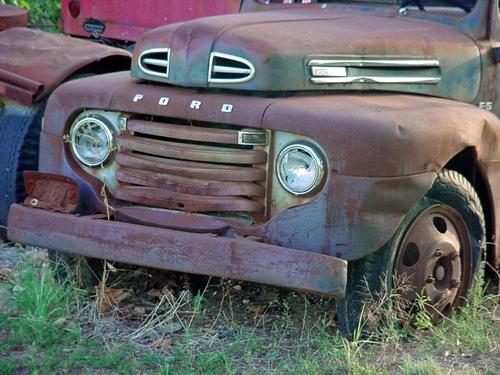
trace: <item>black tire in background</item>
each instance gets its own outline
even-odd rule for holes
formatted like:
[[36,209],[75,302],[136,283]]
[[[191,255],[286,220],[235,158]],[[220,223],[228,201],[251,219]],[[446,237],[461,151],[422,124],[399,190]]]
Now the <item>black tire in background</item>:
[[23,171],[38,170],[39,154],[39,141],[42,121],[46,103],[45,101],[30,107],[24,106],[12,101],[0,101],[0,238],[5,238],[9,206],[14,203],[23,201],[26,195],[23,178]]
[[[0,239],[7,240],[7,223],[9,207],[14,203],[22,202],[26,196],[23,177],[23,171],[38,171],[40,133],[42,129],[42,125],[47,99],[31,106],[25,106],[11,100],[0,98]],[[69,77],[65,82],[95,76],[94,72],[80,72]]]
[[[360,260],[348,263],[348,278],[345,298],[336,302],[339,327],[342,334],[352,338],[360,327],[368,287],[370,295],[375,295],[384,289],[390,294],[393,290],[393,278],[401,257],[405,254],[407,237],[423,215],[434,210],[458,214],[457,228],[462,227],[465,232],[462,238],[468,238],[461,247],[460,254],[461,278],[455,300],[438,313],[447,316],[464,301],[472,287],[476,277],[480,272],[480,265],[486,246],[485,221],[483,211],[479,197],[470,182],[463,175],[451,170],[443,170],[438,176],[430,190],[408,213],[396,231],[393,237],[385,246],[374,253]],[[418,255],[423,259],[429,259],[436,254],[429,253],[439,249],[429,248]],[[428,270],[420,276],[429,278]],[[427,283],[437,282],[430,279]]]

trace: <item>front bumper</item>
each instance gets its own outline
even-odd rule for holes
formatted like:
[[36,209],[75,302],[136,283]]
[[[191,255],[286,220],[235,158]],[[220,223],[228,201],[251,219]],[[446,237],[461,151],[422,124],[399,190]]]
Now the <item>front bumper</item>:
[[335,257],[257,242],[241,238],[229,238],[212,235],[192,233],[113,221],[95,219],[95,217],[80,217],[70,214],[52,212],[44,209],[31,208],[16,204],[10,207],[8,227],[8,236],[10,240],[30,245],[92,257],[168,270],[243,280],[272,285],[280,286],[342,298],[345,294],[347,275],[347,261]]

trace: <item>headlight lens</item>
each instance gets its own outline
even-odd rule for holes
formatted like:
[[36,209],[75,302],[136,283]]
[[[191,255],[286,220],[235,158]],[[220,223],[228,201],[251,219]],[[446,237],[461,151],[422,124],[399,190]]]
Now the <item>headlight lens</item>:
[[324,170],[326,163],[322,153],[313,145],[299,143],[286,146],[280,153],[277,162],[277,173],[279,181],[286,190],[295,195],[301,195],[309,193],[315,189],[323,182]]
[[70,131],[70,141],[73,153],[79,161],[88,166],[97,166],[106,163],[109,159],[113,151],[113,133],[107,119],[101,116],[96,115],[92,115],[78,120],[72,127]]

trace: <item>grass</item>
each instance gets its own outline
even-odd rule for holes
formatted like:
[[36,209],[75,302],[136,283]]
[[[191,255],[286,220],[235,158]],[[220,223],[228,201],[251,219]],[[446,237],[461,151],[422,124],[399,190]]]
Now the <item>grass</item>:
[[[495,374],[499,372],[499,322],[494,313],[499,304],[499,297],[478,287],[462,311],[440,326],[411,334],[395,324],[387,324],[370,337],[357,336],[351,342],[339,335],[326,315],[313,316],[313,307],[304,295],[290,295],[276,303],[273,311],[257,316],[241,312],[242,307],[236,298],[232,283],[228,281],[213,282],[190,298],[180,292],[177,297],[166,293],[140,318],[121,318],[118,309],[106,314],[96,314],[96,302],[101,297],[93,291],[80,290],[71,283],[61,284],[55,281],[54,272],[45,259],[34,261],[25,257],[12,275],[0,283],[0,374],[32,373],[37,374],[65,373],[134,374],[313,374],[463,374]],[[112,284],[113,274],[123,272],[112,267],[106,270],[110,285],[117,289],[122,281],[115,277],[117,284]],[[162,331],[174,323],[182,327],[174,332]],[[145,271],[140,285],[149,283],[151,278]],[[385,316],[393,316],[392,307],[386,307]],[[373,311],[373,306],[367,306],[367,313]],[[123,274],[125,278],[131,277],[129,272]],[[376,311],[383,304],[376,303]]]

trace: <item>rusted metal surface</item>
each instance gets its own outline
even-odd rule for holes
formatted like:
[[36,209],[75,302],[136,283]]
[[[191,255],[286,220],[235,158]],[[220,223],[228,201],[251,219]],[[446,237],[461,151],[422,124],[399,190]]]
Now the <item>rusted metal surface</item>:
[[9,216],[8,235],[11,240],[49,248],[65,252],[69,251],[91,257],[104,258],[117,261],[170,270],[232,278],[280,286],[339,297],[344,296],[347,273],[347,262],[333,257],[260,243],[240,238],[232,239],[200,234],[195,234],[110,221],[94,220],[13,205]]
[[395,265],[395,272],[401,279],[406,281],[404,297],[413,302],[422,291],[429,300],[429,313],[437,319],[448,315],[452,309],[462,303],[471,280],[471,242],[466,225],[458,212],[445,206],[433,206],[422,212],[411,225],[399,249]]
[[239,182],[236,184],[233,182],[209,180],[203,180],[191,178],[187,178],[158,172],[154,172],[136,169],[122,168],[121,167],[117,173],[116,177],[118,181],[141,186],[153,187],[164,190],[187,194],[199,195],[224,196],[257,196],[264,197],[265,191],[263,187],[253,183]]
[[119,221],[155,227],[195,233],[209,233],[221,235],[225,234],[231,228],[231,222],[200,214],[178,212],[180,211],[137,206],[126,206],[117,208],[114,212],[115,219]]
[[[352,8],[330,3],[325,7],[316,4],[312,7],[297,7],[293,9],[271,12],[247,13],[192,21],[163,27],[150,31],[137,44],[132,67],[133,76],[151,81],[164,82],[178,86],[240,90],[262,92],[338,90],[361,91],[372,90],[402,92],[444,97],[471,103],[475,100],[480,88],[481,76],[481,60],[477,44],[461,31],[442,24],[400,15],[397,7],[392,7],[390,12],[377,12],[377,7]],[[430,60],[438,62],[438,82],[431,84],[422,84],[418,82],[381,84],[365,77],[350,83],[313,83],[310,63],[314,60],[357,59],[367,60],[374,59]],[[255,78],[238,83],[208,82],[211,52],[229,54],[248,60],[255,68]],[[160,47],[170,47],[170,66],[168,78],[149,74],[141,70],[138,59],[142,51]],[[386,65],[379,68],[372,68],[360,77],[377,75],[392,78],[409,74],[416,77],[425,76],[424,69],[407,67],[401,69]],[[471,13],[468,18],[477,16]]]
[[70,38],[62,35],[24,28],[14,28],[0,32],[0,96],[7,96],[24,104],[29,105],[45,97],[50,93],[62,82],[72,74],[85,67],[95,63],[110,64],[103,71],[122,70],[127,70],[131,55],[125,51],[81,40]]
[[176,175],[201,179],[211,179],[223,181],[257,181],[264,180],[266,175],[265,170],[254,168],[242,168],[229,165],[225,165],[210,163],[202,163],[179,160],[167,159],[153,156],[137,154],[127,151],[120,151],[116,159],[118,164],[122,166],[146,170],[161,172],[167,172]]
[[212,197],[179,193],[155,188],[135,186],[119,186],[114,193],[114,197],[129,202],[133,202],[141,204],[146,204],[155,207],[177,209],[190,212],[212,212],[237,211],[256,213],[263,213],[265,209],[263,205],[248,199],[237,197],[222,197],[216,196]]
[[[85,108],[121,112],[128,120],[127,130],[117,137],[121,147],[109,172],[117,181],[107,182],[115,223],[67,217],[74,227],[55,230],[55,239],[44,237],[63,216],[52,216],[38,230],[36,218],[17,206],[11,216],[11,237],[29,243],[94,256],[190,272],[196,272],[266,282],[295,287],[284,267],[309,267],[308,258],[322,261],[357,260],[375,252],[389,241],[410,209],[426,194],[439,171],[464,150],[472,150],[477,176],[485,177],[481,192],[484,202],[490,202],[488,224],[497,231],[489,236],[500,244],[498,212],[500,193],[496,187],[500,180],[500,121],[496,115],[471,105],[491,100],[496,70],[491,67],[491,47],[476,44],[472,38],[484,38],[485,25],[477,22],[485,8],[482,2],[472,13],[461,18],[464,26],[456,29],[448,18],[403,17],[393,12],[365,12],[354,7],[310,6],[303,9],[207,19],[168,27],[149,33],[138,47],[138,55],[146,48],[170,47],[168,85],[156,85],[135,80],[122,73],[62,85],[50,98],[42,139],[42,170],[73,178],[81,191],[84,214],[105,213],[102,177],[78,165],[63,140],[74,117]],[[379,85],[376,81],[318,85],[311,81],[311,59],[369,59],[421,60],[431,62],[441,81],[430,84],[411,83]],[[325,155],[326,179],[318,190],[305,197],[292,196],[277,182],[275,167],[282,147],[300,138],[315,142]],[[212,51],[232,54],[248,60],[256,69],[255,78],[237,85],[208,83],[210,55]],[[269,147],[237,149],[237,130],[247,127],[269,131]],[[383,74],[426,74],[412,65],[407,69],[392,70],[382,65]],[[278,259],[280,263],[277,271],[259,263]],[[305,289],[318,291],[317,280]],[[259,239],[260,243],[239,239],[246,236]],[[199,88],[232,89],[235,91],[203,90]],[[133,74],[142,78],[152,78],[138,73],[137,65]],[[459,269],[451,266],[451,275]],[[478,27],[466,24],[475,21]]]
[[[99,185],[92,185],[89,178],[67,153],[63,138],[69,124],[60,119],[70,119],[80,108],[100,108],[128,113],[148,113],[153,116],[176,118],[252,127],[298,134],[309,137],[321,145],[328,157],[329,181],[323,190],[309,200],[309,204],[296,200],[283,212],[274,210],[272,201],[288,198],[288,193],[277,191],[267,202],[271,219],[265,228],[257,226],[255,234],[268,239],[270,243],[338,256],[350,260],[358,259],[376,250],[389,240],[406,213],[429,189],[437,172],[454,156],[470,146],[476,150],[479,165],[491,187],[494,229],[497,222],[495,209],[500,203],[500,197],[493,187],[500,172],[500,153],[498,146],[500,123],[495,115],[469,105],[448,100],[404,95],[327,95],[311,97],[267,98],[194,92],[184,89],[141,84],[121,73],[65,84],[53,94],[49,103],[42,140],[43,159],[41,165],[42,170],[74,178],[82,191],[88,194],[88,201],[97,206],[102,202]],[[232,113],[221,113],[220,108],[226,103],[235,105]],[[190,102],[195,99],[204,103],[199,110],[190,109]],[[170,97],[168,107],[158,105],[160,97]],[[132,100],[138,92],[145,95],[139,104]],[[273,164],[276,154],[270,153],[269,160]],[[194,194],[186,186],[182,193]]]
[[36,97],[41,91],[43,87],[42,83],[26,78],[2,69],[0,69],[0,96],[6,97],[27,105],[34,103]]
[[240,0],[212,0],[208,1],[192,0],[165,0],[161,1],[151,0],[129,0],[125,3],[121,0],[94,1],[90,0],[79,0],[80,10],[76,16],[71,15],[69,8],[70,0],[63,0],[61,4],[64,31],[69,34],[85,37],[97,37],[85,29],[85,21],[94,20],[102,22],[103,31],[96,36],[126,41],[135,41],[146,31],[156,27],[197,18],[238,12],[240,7]]
[[181,127],[175,124],[161,123],[134,119],[128,122],[127,129],[132,132],[138,132],[144,134],[190,141],[209,142],[213,142],[227,144],[238,144],[238,132],[233,130],[217,129],[191,127]]
[[[198,161],[218,163],[245,164],[254,164],[267,162],[267,154],[259,150],[237,150],[221,147],[185,144],[137,137],[126,134],[118,137],[117,144],[121,147],[133,151],[170,158],[194,161]],[[169,138],[173,138],[172,134]]]
[[10,5],[0,4],[0,31],[15,27],[26,27],[28,23],[28,13],[26,10]]
[[243,212],[265,214],[265,201],[256,201],[254,197],[265,197],[265,190],[259,183],[266,180],[266,165],[268,158],[266,151],[238,145],[238,129],[218,128],[216,124],[199,123],[195,125],[182,123],[172,124],[132,119],[127,122],[127,130],[117,137],[119,149],[116,159],[118,170],[116,178],[119,184],[116,188],[110,189],[113,196],[120,200],[157,207],[193,212]]
[[63,176],[36,172],[26,171],[24,174],[24,179],[27,196],[24,202],[25,205],[35,208],[39,208],[62,213],[74,213],[79,203],[79,192],[76,183],[71,179]]

